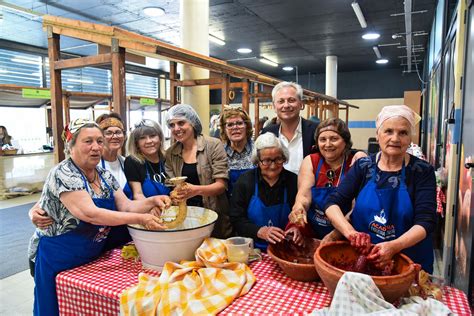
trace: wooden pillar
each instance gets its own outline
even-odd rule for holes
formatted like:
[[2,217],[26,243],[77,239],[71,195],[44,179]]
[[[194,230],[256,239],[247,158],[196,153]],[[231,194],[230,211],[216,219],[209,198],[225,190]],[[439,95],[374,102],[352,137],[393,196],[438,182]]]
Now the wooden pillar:
[[64,111],[63,113],[64,117],[64,121],[68,123],[70,122],[70,97],[67,93],[62,95],[62,104]]
[[229,92],[230,80],[229,75],[223,75],[223,80],[221,86],[221,111],[225,110],[224,109],[224,105],[229,105]]
[[[112,79],[113,101],[113,105],[114,111],[118,113],[122,118],[126,118],[126,96],[125,61],[125,48],[119,46],[119,40],[115,38],[112,38],[111,48],[112,56]],[[124,126],[124,129],[127,130],[129,126]],[[126,119],[123,124],[127,125]]]
[[64,127],[62,101],[62,89],[61,70],[55,70],[55,62],[60,59],[60,35],[53,33],[52,26],[48,26],[47,30],[48,40],[48,53],[50,69],[50,79],[51,101],[52,122],[54,146],[54,159],[56,164],[63,160],[65,158],[64,149],[64,144],[61,138],[61,135]]
[[249,113],[249,105],[250,101],[249,88],[249,80],[247,79],[242,79],[242,106],[243,110],[247,113]]
[[346,106],[346,114],[345,121],[347,125],[349,122],[349,106]]
[[177,96],[177,87],[176,83],[177,77],[177,63],[172,61],[170,61],[170,74],[169,72],[170,80],[170,106],[176,105],[178,103]]

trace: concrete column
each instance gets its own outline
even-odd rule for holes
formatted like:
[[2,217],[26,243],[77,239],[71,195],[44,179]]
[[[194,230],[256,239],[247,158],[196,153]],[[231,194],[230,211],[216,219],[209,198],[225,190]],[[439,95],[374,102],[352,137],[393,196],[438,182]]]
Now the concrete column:
[[[181,47],[198,53],[204,55],[209,56],[209,43],[208,36],[209,32],[208,28],[209,22],[209,0],[195,0],[191,1],[185,0],[180,0],[181,37]],[[190,104],[197,112],[201,120],[203,128],[203,134],[209,135],[210,107],[209,86],[197,86],[195,87],[185,87],[181,88],[182,94],[181,103]],[[209,71],[207,70],[186,65],[181,65],[181,80],[204,79],[209,78]]]
[[[325,94],[329,96],[331,96],[337,98],[337,56],[326,56],[326,87]],[[332,114],[329,110],[328,113],[328,117],[333,117],[333,112]]]

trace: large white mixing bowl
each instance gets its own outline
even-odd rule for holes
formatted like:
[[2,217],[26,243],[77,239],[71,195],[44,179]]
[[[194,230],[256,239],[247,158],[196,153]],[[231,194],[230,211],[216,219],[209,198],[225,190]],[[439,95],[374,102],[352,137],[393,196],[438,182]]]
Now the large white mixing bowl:
[[176,262],[183,260],[195,260],[195,251],[202,243],[204,239],[210,236],[218,217],[217,213],[211,210],[200,207],[188,206],[187,216],[184,222],[174,229],[159,231],[146,230],[141,225],[128,225],[128,229],[137,249],[144,267],[161,271],[165,262],[169,261]]

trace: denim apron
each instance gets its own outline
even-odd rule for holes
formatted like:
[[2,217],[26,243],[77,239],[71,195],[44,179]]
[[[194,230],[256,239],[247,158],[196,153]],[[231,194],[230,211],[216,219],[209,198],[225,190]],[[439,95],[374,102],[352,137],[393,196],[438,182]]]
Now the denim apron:
[[[329,233],[334,229],[330,221],[325,214],[324,209],[327,197],[336,190],[337,186],[329,187],[317,187],[318,175],[325,159],[321,156],[319,160],[318,166],[315,175],[315,185],[311,188],[312,198],[312,203],[310,208],[308,211],[308,220],[310,224],[317,239],[322,239]],[[345,163],[345,158],[341,166],[341,173],[338,182],[342,181],[344,177]]]
[[[369,233],[372,243],[375,244],[396,239],[409,230],[414,224],[414,212],[412,203],[407,188],[405,181],[405,162],[403,162],[399,187],[378,189],[376,181],[376,171],[378,162],[380,158],[378,158],[375,165],[371,169],[371,178],[363,188],[356,199],[355,207],[351,216],[352,224],[356,231]],[[422,241],[411,247],[401,251],[408,256],[416,263],[420,264],[425,271],[429,273],[433,273],[433,259],[434,261],[432,238],[430,233]]]
[[[132,240],[128,230],[127,225],[120,225],[118,226],[112,226],[109,233],[103,250],[104,252],[115,248],[120,247],[126,244]],[[125,188],[129,188],[127,183],[124,188],[124,192],[129,199],[133,199],[132,198],[130,189],[128,195],[125,191]],[[105,163],[102,157],[101,162],[103,168],[106,169]],[[122,171],[125,170],[119,158],[119,161]]]
[[[284,192],[284,198],[283,203],[275,205],[270,206],[266,206],[263,202],[259,197],[258,190],[258,176],[257,169],[255,169],[255,189],[254,194],[251,199],[247,210],[249,219],[253,221],[258,227],[269,226],[275,226],[280,228],[284,230],[288,222],[288,217],[291,210],[288,204],[287,199],[287,191],[285,187]],[[255,241],[255,246],[262,250],[266,250],[268,245],[266,242]]]
[[[103,250],[110,227],[101,225],[95,225],[82,221],[80,221],[78,226],[71,231],[57,236],[40,236],[35,263],[34,315],[41,315],[48,316],[59,315],[59,311],[56,290],[56,276],[59,272],[77,267],[83,265],[92,261],[99,257]],[[91,198],[97,207],[115,210],[115,205],[113,191],[100,175],[99,176],[111,193],[111,198]],[[84,175],[82,175],[86,189],[89,192],[88,186]]]

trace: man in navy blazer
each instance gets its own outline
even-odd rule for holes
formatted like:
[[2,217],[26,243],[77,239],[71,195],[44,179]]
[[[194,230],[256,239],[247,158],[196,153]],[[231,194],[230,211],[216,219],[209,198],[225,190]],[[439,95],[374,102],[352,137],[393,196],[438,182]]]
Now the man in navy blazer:
[[292,82],[281,82],[272,89],[272,99],[274,108],[279,121],[279,124],[271,124],[263,129],[261,133],[270,132],[277,136],[289,150],[290,154],[290,159],[285,165],[285,169],[298,174],[300,166],[304,157],[311,153],[311,150],[315,142],[314,136],[317,125],[315,122],[305,119],[300,116],[300,111],[304,108],[303,99],[303,90],[300,85]]

